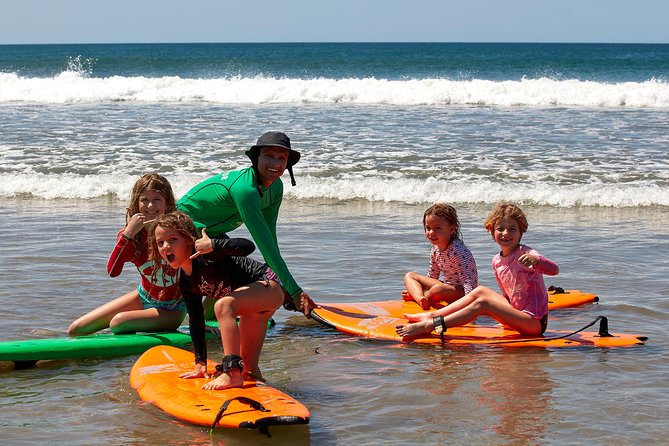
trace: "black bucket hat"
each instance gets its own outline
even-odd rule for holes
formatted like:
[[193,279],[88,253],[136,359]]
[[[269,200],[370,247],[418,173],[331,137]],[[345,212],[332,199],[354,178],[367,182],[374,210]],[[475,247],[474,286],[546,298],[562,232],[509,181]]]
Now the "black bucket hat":
[[287,168],[291,178],[291,183],[294,187],[296,184],[293,173],[292,168],[300,159],[301,153],[292,149],[289,137],[284,133],[276,131],[271,131],[265,133],[259,137],[255,145],[245,152],[245,153],[251,160],[254,166],[257,167],[257,163],[259,152],[262,147],[279,147],[288,149],[289,153],[288,157]]

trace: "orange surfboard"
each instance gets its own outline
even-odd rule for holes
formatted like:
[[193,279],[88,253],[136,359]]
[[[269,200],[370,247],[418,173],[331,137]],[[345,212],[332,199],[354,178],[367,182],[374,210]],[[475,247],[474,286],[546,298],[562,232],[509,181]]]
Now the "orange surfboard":
[[570,347],[614,347],[644,344],[646,337],[634,334],[608,333],[608,322],[606,318],[599,317],[600,330],[596,332],[547,330],[543,336],[531,337],[521,335],[517,332],[498,325],[492,326],[487,325],[471,324],[459,327],[449,327],[442,337],[433,332],[416,338],[402,338],[394,332],[397,325],[409,323],[406,319],[395,316],[401,307],[410,308],[419,306],[413,302],[393,301],[391,302],[369,302],[346,304],[324,304],[312,311],[312,318],[343,333],[381,340],[437,345],[454,345],[461,344],[515,347],[540,347],[547,348]]
[[[413,314],[425,311],[415,301],[404,301],[400,299],[395,300],[351,303],[329,303],[326,305],[352,312],[365,313],[378,316],[385,316],[397,318],[402,318],[404,314]],[[549,298],[549,302],[548,306],[549,310],[574,307],[599,301],[599,298],[594,294],[582,292],[578,290],[564,290],[561,288],[550,287],[548,292]],[[447,305],[446,301],[433,304],[433,309],[441,308]]]
[[[207,378],[189,379],[180,378],[179,374],[194,370],[194,353],[171,346],[156,346],[143,353],[132,368],[130,374],[130,385],[137,390],[141,399],[155,405],[172,416],[187,422],[211,427],[246,428],[259,428],[266,431],[270,425],[283,425],[308,424],[310,416],[309,410],[297,400],[270,386],[258,381],[245,381],[243,387],[220,390],[202,390]],[[208,360],[208,371],[213,374],[216,363]]]
[[548,295],[549,299],[548,306],[549,310],[552,310],[562,308],[574,307],[586,304],[594,303],[599,301],[599,297],[591,293],[586,293],[579,290],[565,290],[559,287],[550,286],[548,289]]

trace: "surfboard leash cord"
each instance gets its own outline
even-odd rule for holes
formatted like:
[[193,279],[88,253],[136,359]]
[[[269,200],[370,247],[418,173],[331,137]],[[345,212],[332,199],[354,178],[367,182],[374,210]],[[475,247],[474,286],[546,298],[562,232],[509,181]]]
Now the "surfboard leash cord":
[[[604,316],[599,315],[590,323],[575,331],[560,336],[552,337],[544,337],[530,338],[507,340],[502,340],[489,343],[492,344],[502,344],[519,343],[531,341],[543,341],[547,342],[561,339],[568,338],[583,331],[599,322],[600,322],[598,333],[598,336],[603,337],[612,337],[608,330],[608,318]],[[441,332],[441,339],[442,347],[445,347],[447,342],[444,338],[444,334]]]
[[270,412],[261,403],[250,398],[242,396],[238,396],[227,400],[222,404],[211,426],[209,432],[212,436],[213,431],[220,420],[224,414],[231,402],[236,400],[247,404],[256,410],[263,412]]

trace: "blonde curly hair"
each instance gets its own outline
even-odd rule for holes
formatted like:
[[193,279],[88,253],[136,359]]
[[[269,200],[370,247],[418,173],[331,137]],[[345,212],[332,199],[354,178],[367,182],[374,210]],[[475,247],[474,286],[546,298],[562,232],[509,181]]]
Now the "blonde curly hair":
[[487,231],[492,233],[498,221],[503,218],[511,218],[517,222],[521,236],[527,231],[529,225],[526,217],[523,211],[515,204],[508,202],[498,202],[486,219],[483,226]]

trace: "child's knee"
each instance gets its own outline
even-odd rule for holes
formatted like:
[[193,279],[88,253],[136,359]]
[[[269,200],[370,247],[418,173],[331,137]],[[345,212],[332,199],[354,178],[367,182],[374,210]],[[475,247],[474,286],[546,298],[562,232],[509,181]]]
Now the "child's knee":
[[494,303],[498,300],[494,296],[487,292],[482,292],[484,293],[479,294],[475,300],[474,300],[473,304],[478,310],[482,311],[486,311],[494,306]]
[[81,331],[83,327],[79,321],[78,319],[70,324],[67,330],[67,334],[71,336],[78,335]]
[[473,289],[469,294],[473,296],[478,298],[479,297],[487,295],[491,290],[485,286],[479,285]]
[[413,280],[415,280],[416,276],[416,273],[412,271],[410,271],[406,273],[404,277],[404,281]]
[[217,316],[224,315],[234,315],[234,305],[235,299],[230,296],[225,296],[217,300],[214,304],[214,312]]
[[112,317],[109,323],[109,328],[113,331],[114,329],[119,327],[130,319],[125,312],[122,312],[118,313]]

